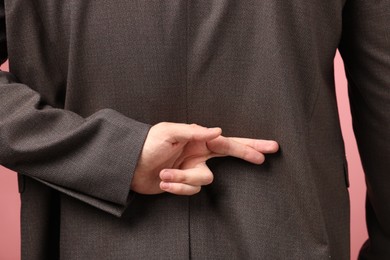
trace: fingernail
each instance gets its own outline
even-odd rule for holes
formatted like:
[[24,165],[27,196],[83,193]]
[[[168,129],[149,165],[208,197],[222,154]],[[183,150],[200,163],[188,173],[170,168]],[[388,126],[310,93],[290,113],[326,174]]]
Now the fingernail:
[[161,189],[165,190],[169,189],[169,185],[170,187],[169,183],[165,182],[161,182],[161,186],[160,184]]
[[172,173],[168,172],[170,171],[164,170],[161,174],[161,178],[164,180],[172,180],[173,176],[172,177]]

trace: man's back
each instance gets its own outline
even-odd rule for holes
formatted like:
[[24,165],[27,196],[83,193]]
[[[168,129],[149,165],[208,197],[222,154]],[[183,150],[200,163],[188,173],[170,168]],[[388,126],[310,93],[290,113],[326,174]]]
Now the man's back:
[[[22,201],[22,246],[25,259],[61,258],[68,259],[241,258],[278,259],[349,259],[349,220],[348,175],[336,104],[333,73],[333,58],[339,46],[348,71],[356,133],[368,179],[371,201],[378,216],[371,220],[375,253],[388,253],[389,236],[379,234],[389,229],[389,178],[384,172],[389,169],[389,101],[390,63],[388,54],[389,40],[379,33],[389,33],[388,21],[390,5],[388,0],[366,5],[361,0],[302,1],[116,1],[21,1],[5,1],[6,36],[11,74],[2,75],[1,100],[8,112],[0,117],[4,126],[2,134],[17,129],[16,139],[5,139],[0,163],[19,172]],[[277,140],[281,148],[279,153],[269,156],[265,164],[257,165],[229,157],[209,159],[208,165],[214,174],[214,182],[196,195],[188,197],[169,194],[151,195],[132,194],[128,200],[127,171],[134,168],[149,126],[164,121],[189,123],[221,127],[226,135]],[[359,22],[357,15],[361,15],[369,22]]]

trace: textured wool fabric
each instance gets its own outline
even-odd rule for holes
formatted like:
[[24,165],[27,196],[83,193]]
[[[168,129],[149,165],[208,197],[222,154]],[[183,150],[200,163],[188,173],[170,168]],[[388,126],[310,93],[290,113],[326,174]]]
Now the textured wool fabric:
[[[338,116],[334,85],[333,60],[338,47],[344,60],[348,79],[354,127],[367,179],[367,222],[370,236],[361,253],[361,259],[390,259],[390,139],[390,27],[390,0],[242,1],[171,0],[124,1],[3,0],[1,4],[0,54],[2,62],[8,58],[10,71],[0,73],[0,163],[18,173],[21,197],[22,259],[349,259],[349,217],[348,170]],[[232,157],[211,159],[207,162],[214,175],[214,182],[192,197],[167,194],[143,196],[128,189],[150,125],[163,121],[193,123],[210,127],[220,126],[224,135],[275,140],[280,144],[280,152],[267,156],[264,165],[254,165]]]

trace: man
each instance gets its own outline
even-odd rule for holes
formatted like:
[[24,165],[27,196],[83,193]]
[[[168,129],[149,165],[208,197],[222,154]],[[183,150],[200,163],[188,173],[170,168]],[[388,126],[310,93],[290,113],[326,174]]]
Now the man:
[[2,10],[1,60],[9,59],[10,73],[1,73],[0,163],[18,172],[22,204],[22,254],[24,259],[248,259],[349,259],[349,218],[348,175],[334,92],[333,60],[338,47],[346,65],[355,131],[367,177],[367,218],[370,237],[361,253],[361,259],[385,259],[390,257],[389,121],[390,45],[389,36],[390,1],[337,0],[308,2],[303,0],[283,1],[109,1],[5,0]]

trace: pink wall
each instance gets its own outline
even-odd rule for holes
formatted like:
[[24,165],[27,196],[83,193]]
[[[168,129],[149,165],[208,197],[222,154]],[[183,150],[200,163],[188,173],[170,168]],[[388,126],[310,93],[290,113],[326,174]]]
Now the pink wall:
[[341,125],[345,144],[348,163],[349,168],[350,184],[351,216],[351,259],[355,260],[356,259],[361,246],[368,236],[365,224],[365,214],[364,210],[365,206],[365,194],[366,190],[364,178],[364,175],[361,164],[354,135],[352,129],[352,124],[348,100],[347,85],[343,63],[338,51],[335,60],[335,70],[336,90],[337,94]]
[[[364,179],[359,156],[357,151],[356,144],[351,126],[351,119],[348,102],[346,80],[344,74],[344,70],[342,62],[338,53],[335,60],[335,72],[337,92],[339,104],[339,108],[343,133],[349,165],[350,178],[351,214],[351,259],[356,259],[359,248],[367,237],[367,232],[365,226],[364,208],[365,194],[365,188]],[[20,254],[19,250],[20,244],[19,214],[20,202],[18,197],[16,175],[12,172],[0,166],[0,259],[9,260],[20,259]],[[6,69],[3,65],[2,69]]]

